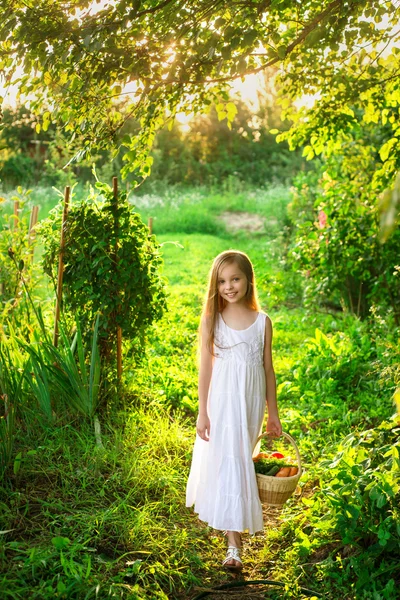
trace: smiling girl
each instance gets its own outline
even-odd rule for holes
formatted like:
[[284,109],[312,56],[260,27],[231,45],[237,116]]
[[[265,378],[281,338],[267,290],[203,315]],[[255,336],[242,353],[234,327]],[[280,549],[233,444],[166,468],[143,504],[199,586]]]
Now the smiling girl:
[[241,544],[241,532],[247,531],[254,533],[263,529],[263,518],[252,457],[257,439],[261,432],[266,406],[268,410],[266,432],[274,436],[280,436],[282,431],[276,400],[276,383],[271,354],[272,327],[270,318],[261,311],[257,296],[253,267],[247,255],[238,251],[231,250],[222,253],[215,258],[210,272],[207,293],[200,324],[199,409],[191,468],[186,491],[186,506],[193,506],[200,519],[216,529],[225,531],[228,538],[228,552],[222,565],[232,570],[240,570],[243,566],[240,554]]

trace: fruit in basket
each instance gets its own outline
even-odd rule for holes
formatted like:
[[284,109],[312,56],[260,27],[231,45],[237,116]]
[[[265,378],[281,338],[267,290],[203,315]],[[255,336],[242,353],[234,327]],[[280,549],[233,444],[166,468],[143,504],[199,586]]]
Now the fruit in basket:
[[290,468],[290,471],[289,476],[293,476],[297,474],[298,472],[298,467],[296,466],[294,466]]
[[278,452],[272,452],[270,456],[272,457],[281,459],[285,457],[284,456],[282,453]]
[[270,454],[265,452],[261,452],[252,459],[254,460],[252,461],[257,462],[262,459],[268,459],[270,458]]
[[265,452],[260,452],[258,456],[261,458],[259,459],[266,459],[270,458],[271,455],[269,453]]

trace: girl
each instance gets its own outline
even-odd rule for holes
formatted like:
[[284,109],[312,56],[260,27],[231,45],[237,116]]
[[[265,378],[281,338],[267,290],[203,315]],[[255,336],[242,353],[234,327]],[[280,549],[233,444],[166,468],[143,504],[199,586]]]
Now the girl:
[[215,257],[209,276],[208,289],[201,319],[200,328],[199,412],[196,427],[197,431],[186,495],[186,506],[193,506],[200,519],[216,529],[225,530],[228,538],[228,550],[223,565],[232,570],[240,570],[243,565],[240,557],[241,539],[240,532],[247,530],[252,534],[263,529],[263,518],[252,457],[257,438],[261,434],[266,404],[268,408],[267,432],[274,436],[280,436],[282,431],[276,403],[276,383],[271,354],[272,327],[270,318],[260,310],[252,264],[247,255],[238,251],[228,250]]

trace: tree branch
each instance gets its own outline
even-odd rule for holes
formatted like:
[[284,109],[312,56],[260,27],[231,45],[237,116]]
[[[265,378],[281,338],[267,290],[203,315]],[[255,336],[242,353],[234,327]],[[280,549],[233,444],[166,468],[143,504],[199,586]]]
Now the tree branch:
[[162,9],[169,4],[175,0],[164,0],[164,1],[152,8],[147,9],[139,12],[134,16],[136,17],[140,17],[147,14],[152,14]]
[[[302,30],[300,34],[286,49],[285,58],[299,45],[316,26],[338,7],[341,5],[343,0],[333,0],[324,11],[320,13]],[[221,83],[235,80],[251,74],[255,74],[262,71],[271,66],[283,60],[278,55],[265,64],[237,75],[219,78],[202,80],[203,81],[190,81],[186,83],[197,85],[207,83]],[[173,81],[167,79],[164,83],[166,84],[179,82],[179,80]]]

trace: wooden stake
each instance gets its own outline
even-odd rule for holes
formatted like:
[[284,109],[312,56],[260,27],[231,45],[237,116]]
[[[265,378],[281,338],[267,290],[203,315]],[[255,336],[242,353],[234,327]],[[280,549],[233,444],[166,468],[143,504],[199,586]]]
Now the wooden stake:
[[64,197],[64,205],[61,229],[59,258],[58,275],[56,298],[55,318],[53,340],[54,347],[57,347],[59,334],[58,329],[58,324],[60,313],[62,294],[62,288],[64,265],[65,230],[66,226],[68,213],[70,194],[70,186],[66,186]]
[[[116,236],[115,243],[115,261],[116,271],[118,268],[118,218],[117,214],[118,208],[118,182],[117,177],[113,177],[113,191],[115,203],[115,232]],[[117,377],[119,384],[122,376],[122,331],[120,326],[117,326],[117,341],[116,339],[117,347]],[[120,310],[117,307],[117,316]]]
[[14,230],[18,229],[19,223],[19,201],[17,200],[15,201],[14,202],[14,215],[13,226]]
[[29,243],[32,247],[31,252],[31,262],[33,262],[34,254],[34,247],[33,243],[36,236],[35,228],[35,224],[36,226],[38,220],[38,216],[39,206],[33,206],[31,213],[30,219],[29,230],[29,234],[28,239]]
[[148,220],[148,224],[149,234],[152,235],[153,229],[153,217],[149,217]]

